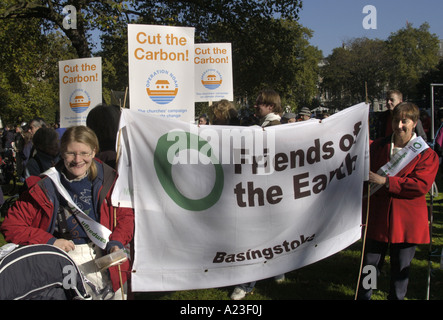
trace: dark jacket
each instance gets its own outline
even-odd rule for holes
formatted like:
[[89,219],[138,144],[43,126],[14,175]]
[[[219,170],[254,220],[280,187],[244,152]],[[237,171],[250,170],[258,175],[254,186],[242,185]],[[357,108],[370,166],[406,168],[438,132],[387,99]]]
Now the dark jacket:
[[26,165],[25,174],[25,178],[28,178],[30,176],[37,176],[49,169],[51,167],[56,165],[60,159],[60,155],[52,156],[39,150],[37,150],[35,154],[27,161]]

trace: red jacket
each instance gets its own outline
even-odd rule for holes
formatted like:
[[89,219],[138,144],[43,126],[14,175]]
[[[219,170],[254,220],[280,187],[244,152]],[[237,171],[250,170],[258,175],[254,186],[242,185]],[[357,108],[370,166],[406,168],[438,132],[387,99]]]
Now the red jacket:
[[[430,189],[435,179],[439,165],[439,160],[437,155],[430,147],[418,155],[395,176],[389,178],[389,188],[382,187],[370,197],[369,213],[367,237],[381,242],[400,243],[413,243],[418,244],[429,243],[429,238],[428,210],[425,196]],[[379,139],[373,142],[370,147],[370,165],[371,171],[376,172],[381,167],[389,161],[390,150],[391,146],[391,136]]]
[[[55,240],[53,234],[55,226],[56,214],[53,214],[58,211],[59,202],[51,179],[47,177],[41,179],[37,177],[33,177],[37,182],[31,186],[20,197],[10,209],[1,226],[1,230],[5,237],[5,240],[12,243],[23,245],[34,244],[52,244]],[[112,231],[110,238],[110,243],[118,242],[124,246],[132,240],[134,231],[134,213],[132,208],[116,208],[117,225],[114,228],[114,208],[111,204],[111,194],[118,174],[108,166],[96,161],[98,169],[98,176],[93,182],[93,196],[96,200],[97,204],[100,209],[100,223]],[[110,274],[115,292],[120,287],[118,269],[116,266],[110,268]],[[130,272],[130,267],[129,260],[120,266],[122,273],[123,283],[127,278],[127,273]]]

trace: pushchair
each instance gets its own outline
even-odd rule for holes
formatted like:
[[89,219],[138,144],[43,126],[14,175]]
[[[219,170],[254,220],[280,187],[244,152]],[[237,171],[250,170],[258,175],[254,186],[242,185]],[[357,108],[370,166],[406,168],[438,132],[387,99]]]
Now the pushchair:
[[12,244],[8,244],[0,248],[6,251],[5,246],[9,246],[11,251],[6,253],[2,258],[0,255],[0,300],[91,300],[91,296],[87,294],[84,277],[74,262],[63,250],[51,245],[41,244],[22,246]]

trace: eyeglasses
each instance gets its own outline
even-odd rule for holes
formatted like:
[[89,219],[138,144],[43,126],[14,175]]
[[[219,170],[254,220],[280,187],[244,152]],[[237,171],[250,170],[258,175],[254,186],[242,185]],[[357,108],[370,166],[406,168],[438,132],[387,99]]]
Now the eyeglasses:
[[64,152],[64,155],[66,159],[73,159],[77,156],[78,156],[83,159],[87,159],[91,158],[92,154],[93,153],[83,152],[78,153],[72,152]]

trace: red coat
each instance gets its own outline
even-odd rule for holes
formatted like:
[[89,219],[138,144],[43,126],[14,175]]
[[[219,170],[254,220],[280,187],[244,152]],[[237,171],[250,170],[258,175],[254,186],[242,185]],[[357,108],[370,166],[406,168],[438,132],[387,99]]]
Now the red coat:
[[[5,237],[6,241],[22,245],[35,244],[52,244],[54,240],[53,234],[55,226],[56,213],[58,206],[58,201],[56,196],[54,196],[54,187],[49,177],[41,179],[37,177],[33,177],[37,182],[21,195],[14,205],[10,208],[6,217],[1,226],[1,230]],[[99,170],[99,177],[94,180],[93,187],[93,196],[97,199],[100,210],[100,223],[112,231],[109,241],[117,241],[124,245],[128,244],[132,240],[134,231],[134,214],[133,209],[127,208],[116,208],[117,225],[114,228],[114,208],[111,204],[111,195],[117,174],[114,170],[100,162],[96,162],[99,168],[103,168],[103,170]],[[120,286],[119,283],[118,266],[109,268],[112,283],[115,292]],[[121,265],[123,283],[127,278],[127,273],[130,272],[130,263],[127,261]]]
[[[413,243],[418,244],[429,243],[429,238],[428,210],[425,196],[429,191],[435,179],[439,165],[439,160],[437,155],[430,147],[415,157],[407,166],[394,177],[388,177],[389,181],[389,189],[384,186],[372,195],[370,200],[368,226],[367,233],[367,237],[381,242],[398,243]],[[370,165],[371,171],[376,172],[381,167],[389,161],[389,157],[391,145],[391,136],[379,139],[371,143],[370,152]]]

